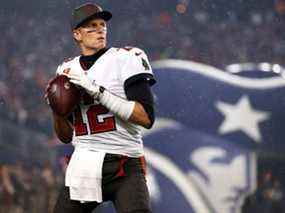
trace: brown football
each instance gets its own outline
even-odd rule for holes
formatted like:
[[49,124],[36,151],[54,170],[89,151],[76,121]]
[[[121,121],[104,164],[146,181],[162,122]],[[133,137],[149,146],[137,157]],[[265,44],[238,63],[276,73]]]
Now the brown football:
[[55,113],[61,116],[68,116],[74,109],[79,102],[80,100],[80,91],[75,85],[70,82],[67,76],[61,75],[57,75],[50,83],[48,93],[47,95],[49,103],[50,106]]

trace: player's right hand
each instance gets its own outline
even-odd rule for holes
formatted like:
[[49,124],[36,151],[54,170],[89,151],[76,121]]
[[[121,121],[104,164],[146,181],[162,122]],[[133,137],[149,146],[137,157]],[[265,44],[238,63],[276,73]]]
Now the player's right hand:
[[72,69],[68,74],[64,74],[70,79],[70,82],[85,89],[87,93],[96,99],[98,99],[100,93],[99,88],[99,87],[96,83],[91,81],[83,72],[79,74],[79,73],[72,72]]

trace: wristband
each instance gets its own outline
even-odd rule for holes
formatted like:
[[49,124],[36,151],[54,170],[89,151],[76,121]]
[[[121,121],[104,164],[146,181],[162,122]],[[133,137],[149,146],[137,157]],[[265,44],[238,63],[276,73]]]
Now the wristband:
[[100,103],[107,108],[112,112],[117,115],[124,120],[127,121],[131,115],[133,111],[135,104],[135,102],[126,100],[113,94],[104,88],[101,85],[99,89],[100,93],[98,98]]

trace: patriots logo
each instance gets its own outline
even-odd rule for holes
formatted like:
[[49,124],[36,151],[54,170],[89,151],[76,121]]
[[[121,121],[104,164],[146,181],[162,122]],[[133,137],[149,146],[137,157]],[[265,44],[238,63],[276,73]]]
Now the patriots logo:
[[206,65],[188,61],[174,60],[161,60],[153,63],[153,67],[158,83],[154,88],[157,105],[157,119],[153,129],[144,132],[144,141],[146,149],[146,156],[150,169],[148,183],[152,200],[153,212],[234,213],[239,213],[245,197],[256,189],[256,158],[255,151],[280,153],[285,148],[282,141],[284,137],[281,125],[285,120],[282,112],[285,106],[285,101],[283,97],[285,86],[285,81],[281,76],[273,75],[266,75],[257,67],[253,67],[249,73],[244,72],[238,75]]

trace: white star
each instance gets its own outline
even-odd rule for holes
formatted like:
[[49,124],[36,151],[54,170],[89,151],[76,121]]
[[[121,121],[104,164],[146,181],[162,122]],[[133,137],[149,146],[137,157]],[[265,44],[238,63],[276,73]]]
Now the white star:
[[218,132],[221,134],[225,134],[231,132],[241,130],[251,138],[257,142],[260,142],[262,138],[258,125],[260,122],[264,121],[269,118],[270,113],[263,111],[255,110],[251,107],[248,96],[242,96],[237,103],[233,105],[219,101],[216,105],[217,109],[225,116],[224,120],[220,126]]

